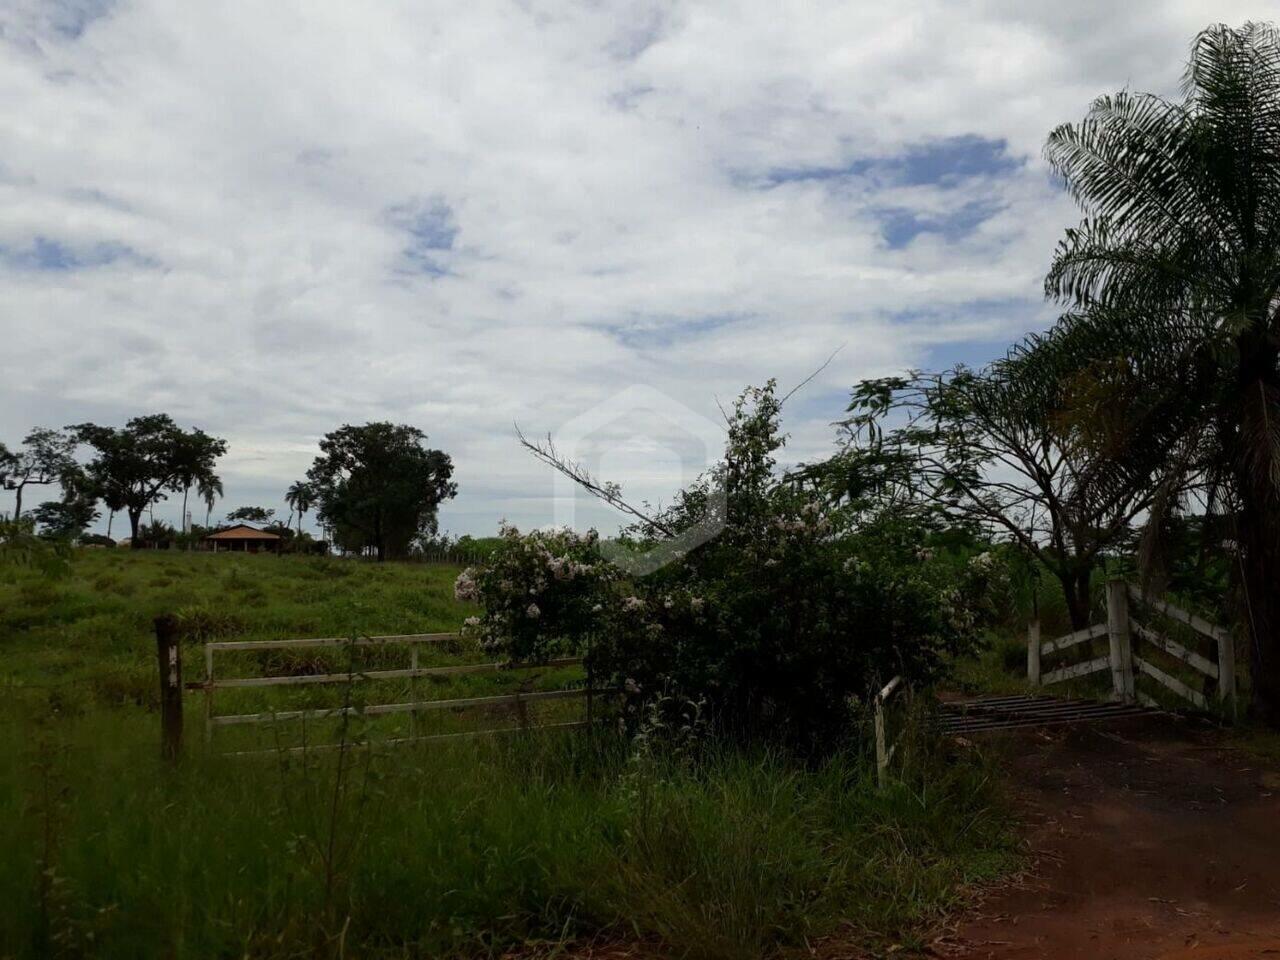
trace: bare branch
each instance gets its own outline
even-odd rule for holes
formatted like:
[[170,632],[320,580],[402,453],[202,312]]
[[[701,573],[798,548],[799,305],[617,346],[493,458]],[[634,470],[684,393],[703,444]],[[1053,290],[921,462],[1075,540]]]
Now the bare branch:
[[825,370],[833,361],[838,354],[843,350],[844,346],[843,344],[832,352],[825,362],[799,383],[790,391],[779,400],[778,407],[781,408],[787,401],[792,396],[809,383]]
[[670,537],[675,536],[675,532],[670,527],[623,499],[621,488],[618,484],[598,480],[592,476],[585,466],[566,457],[557,450],[549,433],[544,444],[531,441],[523,434],[518,424],[514,425],[519,442],[538,459],[570,479],[594,496],[618,510],[635,518],[648,527]]

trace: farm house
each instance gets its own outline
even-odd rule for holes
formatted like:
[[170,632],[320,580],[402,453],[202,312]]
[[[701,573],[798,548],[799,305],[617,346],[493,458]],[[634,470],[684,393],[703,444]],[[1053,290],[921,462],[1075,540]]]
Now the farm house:
[[203,538],[204,547],[215,552],[230,551],[255,553],[260,552],[280,552],[284,541],[280,535],[255,528],[245,524],[238,524],[232,527],[220,530]]

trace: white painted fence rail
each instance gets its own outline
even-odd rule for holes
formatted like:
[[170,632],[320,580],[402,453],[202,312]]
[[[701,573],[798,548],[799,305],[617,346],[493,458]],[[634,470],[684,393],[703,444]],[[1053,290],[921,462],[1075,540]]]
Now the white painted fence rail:
[[[1218,702],[1233,710],[1236,692],[1233,636],[1230,631],[1158,598],[1148,596],[1136,587],[1121,580],[1112,580],[1107,583],[1107,622],[1092,625],[1058,638],[1041,641],[1039,621],[1032,621],[1028,629],[1028,680],[1035,685],[1049,685],[1110,670],[1114,697],[1117,701],[1155,704],[1151,696],[1136,689],[1137,675],[1145,676],[1201,710],[1209,706],[1205,695],[1143,656],[1135,655],[1133,647],[1135,638],[1146,648],[1157,650],[1216,682]],[[1216,662],[1178,642],[1151,626],[1137,621],[1130,613],[1130,600],[1155,614],[1180,623],[1214,642],[1216,646]],[[1103,637],[1108,639],[1107,655],[1046,672],[1042,671],[1043,658]]]
[[[409,714],[411,718],[422,712],[511,706],[522,712],[527,703],[561,699],[588,698],[588,721],[591,715],[591,699],[595,694],[612,692],[587,686],[545,691],[528,691],[502,695],[430,700],[415,699],[404,702],[369,704],[358,706],[216,715],[214,711],[214,695],[216,690],[362,682],[371,680],[410,679],[554,668],[582,665],[583,657],[559,658],[537,663],[510,663],[492,662],[429,667],[419,667],[419,645],[451,642],[462,639],[455,632],[349,638],[314,638],[256,641],[219,641],[205,643],[205,680],[186,685],[204,693],[206,742],[212,740],[214,728],[334,717]],[[294,674],[253,677],[218,678],[215,673],[215,654],[230,651],[266,651],[344,647],[401,646],[409,647],[409,667],[319,674]],[[388,744],[451,739],[504,733],[522,729],[563,728],[580,723],[552,723],[530,727],[522,722],[520,726],[456,733],[394,738],[383,741]],[[276,751],[242,751],[229,755],[240,756]],[[288,750],[330,749],[329,744]]]

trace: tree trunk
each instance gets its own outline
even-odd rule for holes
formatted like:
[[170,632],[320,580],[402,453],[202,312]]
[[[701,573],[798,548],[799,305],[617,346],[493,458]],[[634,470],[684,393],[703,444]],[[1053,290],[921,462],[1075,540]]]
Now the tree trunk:
[[184,488],[184,496],[182,508],[182,513],[180,525],[182,534],[188,533],[187,514],[187,509],[188,497],[190,486],[186,485]]
[[112,525],[114,520],[115,510],[110,510],[109,515],[108,526],[106,535],[109,539],[111,535]]
[[1076,570],[1061,571],[1053,570],[1055,576],[1059,579],[1072,631],[1077,631],[1089,626],[1091,569],[1082,571]]
[[1280,502],[1265,480],[1255,477],[1251,483],[1247,477],[1242,483],[1244,492],[1239,528],[1244,599],[1244,622],[1248,631],[1252,688],[1252,706],[1257,719],[1271,726],[1280,726],[1280,588],[1276,587],[1280,580]]
[[131,531],[131,549],[141,549],[143,545],[139,536],[142,510],[138,509],[128,508],[128,514]]
[[14,487],[15,493],[15,504],[14,521],[20,521],[22,509],[23,484],[19,484]]
[[1275,419],[1280,410],[1280,376],[1277,372],[1280,350],[1267,336],[1264,316],[1240,340],[1240,380],[1241,419],[1235,461],[1240,510],[1236,535],[1241,556],[1242,582],[1244,589],[1244,620],[1249,637],[1252,708],[1258,720],[1272,726],[1280,726],[1280,586],[1280,486],[1276,481],[1277,453],[1273,445]]

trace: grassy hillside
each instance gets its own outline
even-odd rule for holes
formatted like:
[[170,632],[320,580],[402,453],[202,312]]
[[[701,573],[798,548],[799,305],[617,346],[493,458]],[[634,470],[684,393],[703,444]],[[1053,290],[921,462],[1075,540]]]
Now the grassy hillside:
[[[455,631],[469,611],[454,599],[451,587],[458,568],[425,564],[377,564],[331,558],[88,549],[77,552],[67,578],[52,581],[35,574],[15,575],[0,584],[0,676],[11,691],[47,690],[82,705],[153,705],[157,697],[153,619],[165,613],[179,616],[187,643],[227,639],[266,639]],[[188,677],[193,677],[201,661],[194,651],[188,658]]]
[[[950,754],[925,738],[903,740],[895,784],[877,791],[873,766],[857,741],[822,765],[704,742],[692,754],[648,754],[609,727],[292,755],[275,746],[345,742],[410,732],[405,716],[222,730],[210,748],[201,738],[201,693],[188,693],[186,753],[177,769],[159,762],[153,618],[171,612],[181,619],[188,679],[201,676],[203,641],[453,631],[470,611],[451,596],[456,568],[284,557],[84,551],[60,582],[27,574],[0,585],[0,641],[6,685],[0,732],[0,957],[74,955],[111,957],[498,956],[513,948],[601,938],[663,942],[674,955],[723,960],[788,954],[822,937],[911,945],[964,896],[965,884],[997,876],[1014,861],[1008,818],[985,761],[971,752]],[[581,683],[577,667],[420,680],[429,690],[401,681],[217,692],[217,713],[420,698],[439,699]],[[220,654],[219,676],[333,672],[398,663],[405,651],[361,649]],[[511,717],[441,710],[417,721],[419,734],[509,725]],[[423,648],[421,665],[488,659],[464,644]],[[570,717],[581,701],[552,701],[547,719]],[[223,750],[265,748],[260,757],[226,757]]]

